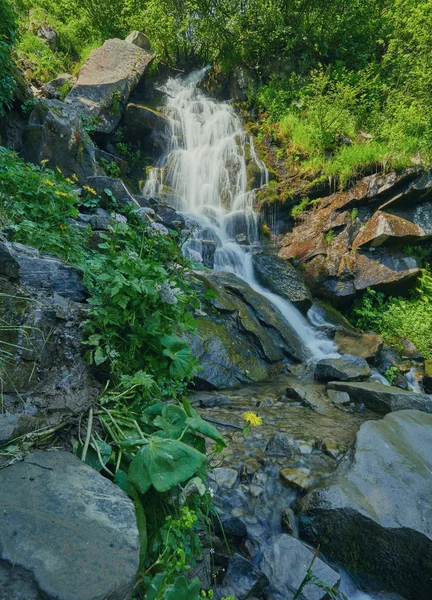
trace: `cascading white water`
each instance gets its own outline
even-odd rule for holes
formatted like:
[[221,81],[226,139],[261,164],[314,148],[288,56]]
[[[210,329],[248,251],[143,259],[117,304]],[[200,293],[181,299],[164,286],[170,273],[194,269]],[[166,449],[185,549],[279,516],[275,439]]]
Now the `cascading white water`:
[[334,343],[325,339],[311,327],[301,313],[290,302],[262,287],[255,278],[251,250],[259,245],[259,218],[254,210],[255,192],[248,180],[248,171],[254,172],[254,184],[258,187],[268,184],[268,170],[256,154],[252,139],[243,129],[241,121],[230,104],[213,101],[197,90],[197,85],[204,73],[205,68],[184,79],[169,79],[164,88],[167,98],[164,112],[169,122],[171,137],[165,166],[161,169],[152,169],[143,191],[144,197],[155,197],[159,192],[171,204],[196,222],[195,239],[189,243],[189,248],[201,252],[200,240],[213,240],[217,245],[214,260],[214,269],[234,273],[243,279],[256,291],[267,298],[280,313],[302,341],[311,357],[317,359],[337,352]]

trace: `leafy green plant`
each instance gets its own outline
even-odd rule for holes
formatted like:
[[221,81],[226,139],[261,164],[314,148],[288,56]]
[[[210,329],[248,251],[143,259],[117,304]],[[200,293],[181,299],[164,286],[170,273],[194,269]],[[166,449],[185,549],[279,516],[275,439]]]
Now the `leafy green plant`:
[[14,74],[14,65],[12,57],[12,49],[16,42],[17,25],[16,16],[8,0],[1,1],[0,8],[0,117],[4,115],[6,110],[11,107],[13,95],[16,85]]
[[327,244],[327,245],[331,245],[332,241],[334,240],[336,236],[336,232],[332,229],[328,230],[330,231],[327,231],[324,237]]
[[389,383],[393,385],[393,384],[399,376],[400,375],[400,371],[398,367],[394,366],[389,366],[384,373],[384,377],[389,381]]
[[295,220],[299,220],[307,208],[310,203],[310,199],[307,197],[301,200],[299,204],[295,205],[291,210],[291,215]]
[[113,161],[109,161],[103,158],[101,158],[100,163],[102,167],[105,172],[109,177],[118,178],[119,178],[121,174],[121,170],[119,166]]

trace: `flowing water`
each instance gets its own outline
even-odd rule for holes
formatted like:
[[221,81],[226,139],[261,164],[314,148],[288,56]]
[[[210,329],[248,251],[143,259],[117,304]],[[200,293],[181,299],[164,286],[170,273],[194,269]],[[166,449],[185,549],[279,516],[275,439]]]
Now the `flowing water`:
[[257,188],[268,184],[268,170],[256,154],[251,136],[244,131],[241,121],[230,104],[213,101],[198,90],[197,85],[204,73],[204,68],[184,79],[169,79],[164,88],[167,99],[164,111],[169,120],[170,138],[168,151],[163,168],[151,170],[143,192],[144,197],[161,196],[195,223],[193,238],[186,245],[186,252],[202,252],[201,240],[210,240],[216,243],[214,270],[233,272],[269,301],[281,314],[303,344],[309,357],[316,360],[337,352],[335,345],[314,329],[292,303],[266,289],[256,281],[251,255],[260,246],[259,217],[254,208]]
[[[266,289],[257,282],[254,272],[252,256],[260,247],[260,219],[254,209],[257,189],[268,184],[268,171],[256,154],[252,139],[244,130],[241,121],[230,104],[212,101],[197,88],[205,69],[182,79],[169,79],[164,88],[166,103],[163,111],[169,122],[169,142],[166,154],[158,167],[151,170],[143,191],[144,197],[164,200],[182,213],[193,230],[192,238],[185,244],[185,251],[194,259],[202,260],[203,240],[215,244],[214,270],[233,272],[269,301],[299,337],[312,361],[331,355],[336,355],[336,347],[319,328],[323,325],[312,312],[309,321],[288,301]],[[289,432],[297,441],[298,451],[293,465],[308,467],[313,475],[319,476],[335,468],[334,458],[315,449],[317,430],[329,447],[350,444],[362,420],[373,417],[362,414],[349,414],[333,409],[305,413],[305,408],[279,403],[280,390],[275,388],[273,397],[266,383],[265,400],[270,407],[259,406],[265,416],[263,430],[245,440],[241,434],[238,449],[233,438],[227,449],[231,453],[225,466],[237,466],[235,461],[264,451],[269,438],[277,432]],[[245,485],[238,486],[220,498],[226,509],[242,514],[247,525],[251,554],[257,562],[270,535],[281,533],[280,509],[289,507],[297,495],[282,486],[278,476],[281,464],[271,463],[255,476],[255,488],[263,487],[262,497],[254,497]],[[259,385],[257,390],[247,389],[243,398],[240,391],[236,392],[235,404],[225,410],[219,406],[207,412],[207,417],[228,421],[234,413],[249,408],[251,400],[261,403]],[[355,589],[348,577],[344,577],[342,586],[351,600],[371,600],[369,596]],[[230,426],[241,431],[241,416],[238,424]],[[338,434],[333,440],[336,421]],[[282,380],[281,389],[287,386]]]

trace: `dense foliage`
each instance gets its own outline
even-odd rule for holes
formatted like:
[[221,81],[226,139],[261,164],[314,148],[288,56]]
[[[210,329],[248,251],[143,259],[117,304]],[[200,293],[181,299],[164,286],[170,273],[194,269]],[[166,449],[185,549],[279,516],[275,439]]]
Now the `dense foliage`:
[[372,290],[368,290],[354,305],[348,316],[354,325],[362,329],[373,331],[382,335],[388,343],[398,345],[401,339],[410,339],[425,358],[432,359],[432,277],[429,270],[425,269],[419,280],[419,285],[409,298],[397,297],[386,297],[383,293]]
[[6,108],[10,107],[15,86],[14,73],[14,64],[12,58],[12,49],[16,39],[16,35],[17,25],[15,17],[10,4],[5,0],[0,0],[0,117],[3,116]]
[[[139,598],[148,591],[146,599],[199,600],[199,580],[187,583],[183,576],[201,549],[198,533],[212,523],[210,495],[206,485],[206,439],[216,441],[216,451],[224,446],[223,438],[215,428],[200,418],[187,399],[186,390],[198,367],[189,347],[180,334],[194,326],[191,310],[200,306],[183,271],[191,265],[183,258],[181,251],[182,239],[133,206],[118,205],[109,189],[101,199],[90,187],[77,188],[75,181],[51,170],[22,161],[14,152],[0,146],[0,226],[10,232],[12,239],[57,256],[83,269],[85,282],[90,294],[87,318],[84,324],[84,342],[88,348],[88,358],[106,384],[97,406],[92,408],[83,426],[87,432],[83,439],[79,434],[72,442],[76,454],[97,469],[102,470],[122,487],[134,500],[140,532],[142,577]],[[111,225],[106,233],[96,233],[76,221],[79,211],[91,214],[102,202],[111,212]]]

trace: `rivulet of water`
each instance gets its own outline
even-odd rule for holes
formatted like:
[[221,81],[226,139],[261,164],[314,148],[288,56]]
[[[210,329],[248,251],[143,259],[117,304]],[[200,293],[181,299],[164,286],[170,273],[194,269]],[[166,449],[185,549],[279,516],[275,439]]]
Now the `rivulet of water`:
[[172,205],[196,223],[194,237],[188,247],[200,252],[200,240],[210,240],[216,243],[214,269],[232,272],[242,278],[256,291],[267,298],[281,314],[302,342],[311,358],[318,359],[336,352],[335,345],[314,329],[292,303],[266,289],[257,282],[252,264],[252,252],[260,245],[259,226],[259,217],[254,208],[257,188],[268,185],[268,170],[256,154],[252,138],[244,129],[241,121],[230,104],[211,100],[196,88],[206,69],[204,69],[184,78],[169,79],[165,85],[166,103],[163,111],[169,122],[170,140],[163,168],[151,170],[143,192],[144,196],[153,197],[159,193]]

